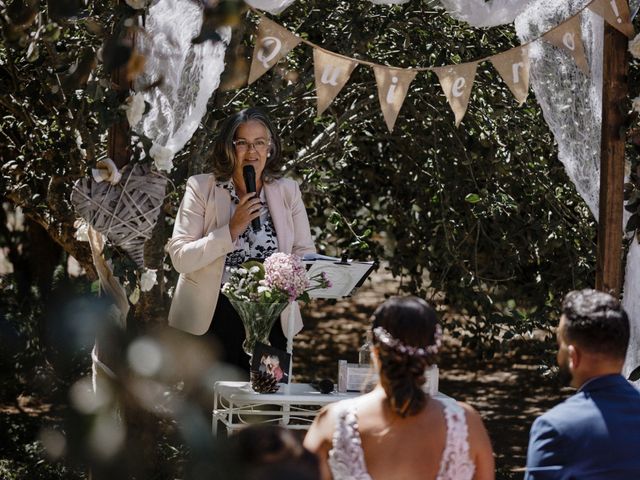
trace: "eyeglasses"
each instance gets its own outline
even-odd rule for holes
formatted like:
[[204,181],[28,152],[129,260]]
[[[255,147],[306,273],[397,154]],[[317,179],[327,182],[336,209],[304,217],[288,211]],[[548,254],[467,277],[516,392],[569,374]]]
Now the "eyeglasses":
[[247,151],[253,148],[257,151],[265,151],[270,145],[270,141],[260,139],[253,142],[249,142],[245,140],[241,139],[239,140],[234,140],[233,143],[236,149],[241,152]]

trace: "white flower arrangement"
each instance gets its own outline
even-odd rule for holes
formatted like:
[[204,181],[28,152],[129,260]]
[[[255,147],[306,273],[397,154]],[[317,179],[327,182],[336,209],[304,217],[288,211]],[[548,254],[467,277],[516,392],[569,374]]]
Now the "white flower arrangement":
[[146,267],[141,276],[140,281],[140,291],[145,292],[150,291],[157,283],[157,269],[146,269]]
[[89,226],[84,220],[77,220],[74,225],[76,227],[76,231],[74,235],[77,240],[83,242],[89,242],[88,230]]
[[636,112],[640,113],[640,96],[635,98],[632,101],[632,109]]
[[637,34],[628,44],[628,50],[634,58],[640,58],[640,34]]
[[154,142],[149,152],[150,155],[154,160],[155,165],[158,170],[163,170],[169,172],[173,169],[173,165],[172,161],[174,156],[172,150]]
[[145,103],[143,95],[141,92],[138,92],[133,95],[129,96],[126,101],[126,114],[129,125],[133,127],[140,122],[145,111]]

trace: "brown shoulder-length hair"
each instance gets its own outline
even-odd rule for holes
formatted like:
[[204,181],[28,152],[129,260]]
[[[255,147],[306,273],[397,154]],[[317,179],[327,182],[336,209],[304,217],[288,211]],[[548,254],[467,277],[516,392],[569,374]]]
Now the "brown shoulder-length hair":
[[272,122],[264,111],[255,107],[251,107],[233,114],[225,119],[215,140],[213,151],[213,172],[217,180],[228,181],[232,175],[236,157],[234,143],[236,133],[239,126],[250,121],[257,121],[263,124],[269,132],[270,148],[263,173],[263,181],[269,182],[283,176],[282,167],[284,163],[282,156],[281,140]]

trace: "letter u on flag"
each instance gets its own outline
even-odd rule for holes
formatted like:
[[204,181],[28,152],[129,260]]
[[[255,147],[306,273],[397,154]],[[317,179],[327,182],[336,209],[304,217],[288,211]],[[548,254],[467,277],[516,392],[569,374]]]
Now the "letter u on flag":
[[259,24],[250,71],[248,83],[250,84],[254,82],[281,59],[300,43],[301,39],[286,29],[265,17],[262,17]]
[[585,75],[590,76],[590,70],[586,58],[581,33],[581,20],[579,15],[577,15],[556,27],[556,28],[545,34],[542,38],[557,47],[566,51],[573,56],[577,66]]
[[632,37],[634,34],[634,29],[630,19],[630,15],[628,2],[625,0],[597,0],[588,6],[588,8],[605,19],[605,21],[628,37]]
[[318,48],[313,49],[314,60],[315,82],[316,84],[318,117],[326,110],[349,79],[351,74],[357,65],[357,62],[347,58],[329,53]]
[[438,77],[442,88],[455,116],[456,128],[460,124],[466,112],[477,68],[478,62],[471,62],[458,65],[432,68]]
[[529,72],[530,66],[528,52],[528,46],[524,46],[511,49],[503,53],[494,56],[490,58],[492,63],[513,94],[520,105],[524,103],[528,95],[529,81]]
[[373,68],[378,88],[378,95],[381,108],[388,130],[392,132],[398,115],[407,94],[409,86],[418,73],[409,69],[402,69],[379,66],[374,66]]

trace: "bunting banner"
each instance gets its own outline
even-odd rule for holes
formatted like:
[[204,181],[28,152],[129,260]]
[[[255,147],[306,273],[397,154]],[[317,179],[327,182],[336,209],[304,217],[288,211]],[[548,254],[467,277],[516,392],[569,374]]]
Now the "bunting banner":
[[458,65],[433,68],[439,80],[446,97],[454,113],[456,128],[460,124],[466,112],[478,64],[478,62],[471,62]]
[[528,95],[529,81],[529,73],[530,65],[528,51],[529,46],[525,46],[512,49],[492,57],[490,59],[492,63],[515,97],[520,106],[525,102]]
[[490,61],[514,96],[519,105],[523,104],[528,96],[530,72],[529,46],[533,41],[544,40],[572,55],[577,67],[586,75],[590,75],[590,68],[586,58],[581,29],[581,13],[588,8],[625,35],[632,36],[634,32],[627,0],[593,0],[580,10],[540,37],[524,44],[491,56],[462,64],[434,67],[398,68],[352,58],[325,50],[320,46],[298,36],[262,15],[258,28],[249,77],[249,84],[254,82],[299,44],[304,43],[313,48],[314,71],[317,96],[317,115],[321,116],[331,104],[348,81],[357,65],[362,64],[372,68],[376,81],[380,106],[386,126],[392,132],[411,85],[418,73],[431,71],[435,72],[455,117],[455,125],[459,126],[466,113],[479,62]]
[[299,37],[290,32],[290,31],[265,17],[262,17],[259,24],[254,52],[250,70],[248,83],[251,84],[254,82],[277,63],[302,41]]
[[314,67],[317,96],[317,115],[320,116],[329,106],[349,79],[351,74],[358,64],[355,60],[345,57],[333,54],[315,47],[313,52],[314,58]]
[[418,72],[414,70],[408,69],[392,68],[380,66],[374,66],[373,68],[378,88],[378,95],[381,108],[389,132],[392,132],[400,110],[405,99],[410,85],[414,79]]
[[605,21],[628,37],[632,37],[634,34],[634,30],[631,22],[628,2],[625,0],[596,0],[587,7],[595,13],[604,18]]
[[552,30],[545,34],[542,38],[555,46],[566,51],[573,56],[577,66],[586,75],[591,74],[588,66],[584,50],[581,33],[581,21],[579,16],[573,16],[572,18],[556,27]]

